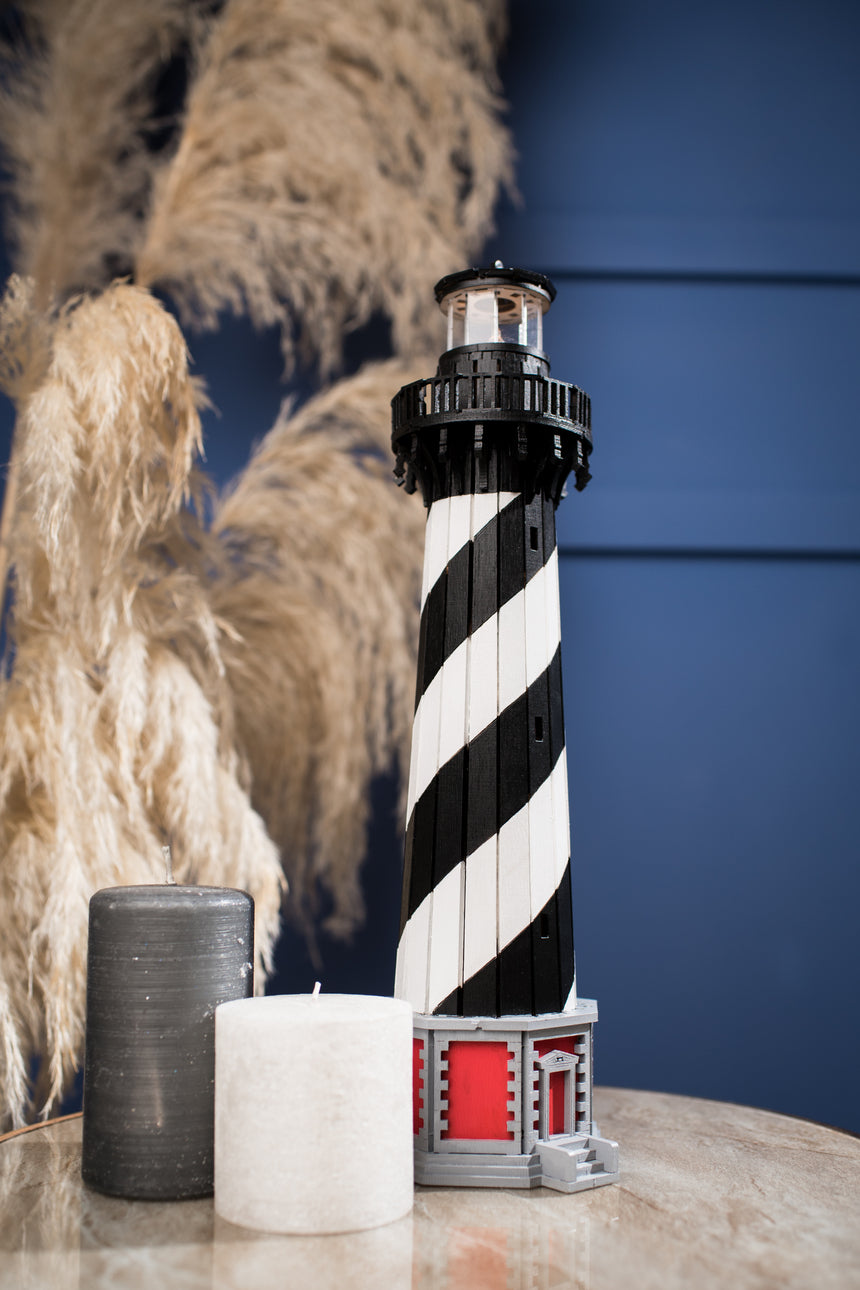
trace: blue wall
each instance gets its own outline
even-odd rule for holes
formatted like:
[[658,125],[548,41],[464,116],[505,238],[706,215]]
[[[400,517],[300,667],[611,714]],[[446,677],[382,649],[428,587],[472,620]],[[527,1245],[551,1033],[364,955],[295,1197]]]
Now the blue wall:
[[858,1129],[858,1008],[860,652],[860,452],[855,388],[860,346],[860,7],[851,4],[514,0],[512,37],[504,74],[518,146],[523,208],[505,210],[492,254],[551,273],[560,291],[545,328],[555,374],[581,384],[594,398],[593,482],[559,511],[566,709],[574,851],[574,908],[580,990],[599,999],[597,1080],[746,1102]]

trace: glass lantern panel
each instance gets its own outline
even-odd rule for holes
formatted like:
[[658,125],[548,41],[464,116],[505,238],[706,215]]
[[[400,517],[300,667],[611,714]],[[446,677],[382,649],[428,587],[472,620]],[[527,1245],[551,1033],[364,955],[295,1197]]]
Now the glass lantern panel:
[[543,351],[542,330],[543,302],[534,296],[527,296],[524,302],[524,336],[521,343],[538,350]]
[[447,325],[446,348],[449,350],[462,343],[462,339],[455,339],[455,335],[459,325],[459,330],[462,335],[462,324],[455,316],[455,306],[453,297],[449,297],[445,303],[446,321]]
[[443,302],[447,319],[447,348],[451,349],[465,344],[466,326],[466,293],[461,291],[450,296]]
[[498,340],[498,322],[496,292],[491,290],[467,291],[465,344],[491,343]]
[[524,333],[524,307],[525,301],[524,294],[520,291],[497,290],[498,321],[498,338],[501,342],[509,344],[526,344]]

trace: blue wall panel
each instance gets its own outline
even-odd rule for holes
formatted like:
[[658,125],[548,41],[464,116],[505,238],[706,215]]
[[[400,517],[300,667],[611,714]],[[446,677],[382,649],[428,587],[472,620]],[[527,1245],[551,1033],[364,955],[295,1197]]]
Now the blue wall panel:
[[[856,785],[860,732],[860,616],[857,611],[860,576],[855,564],[707,559],[580,558],[562,563],[562,596],[566,717],[572,807],[574,916],[580,990],[601,1003],[597,1073],[600,1080],[748,1102],[856,1126],[856,1011],[860,806]],[[802,1033],[815,1051],[798,1061]]]
[[566,501],[559,515],[566,711],[571,769],[575,920],[580,988],[600,1000],[597,1079],[751,1103],[860,1129],[855,1093],[860,1041],[853,1021],[860,982],[855,926],[860,892],[860,800],[856,788],[860,743],[860,446],[856,380],[860,335],[860,91],[860,6],[730,1],[715,7],[628,0],[515,0],[505,79],[519,151],[523,207],[504,210],[492,253],[554,274],[560,292],[545,329],[555,375],[582,385],[593,397],[595,444],[590,488]]
[[860,269],[855,223],[860,216],[860,173],[856,164],[860,102],[860,6],[840,0],[725,0],[714,6],[673,0],[511,0],[512,32],[504,75],[519,152],[518,180],[525,200],[524,211],[503,229],[514,251],[533,254],[538,227],[552,234],[543,263],[594,268],[845,272]]
[[860,553],[860,473],[858,464],[858,405],[853,372],[860,352],[860,289],[766,284],[576,280],[556,276],[559,295],[546,320],[545,336],[555,375],[579,383],[592,397],[595,446],[592,462],[594,483],[559,511],[559,541],[586,546],[655,546],[852,549]]

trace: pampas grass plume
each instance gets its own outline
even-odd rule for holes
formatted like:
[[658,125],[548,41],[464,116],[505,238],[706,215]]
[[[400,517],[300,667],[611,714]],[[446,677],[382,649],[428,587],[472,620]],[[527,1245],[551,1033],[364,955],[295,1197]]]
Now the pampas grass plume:
[[[0,135],[13,195],[10,226],[18,270],[0,307],[0,384],[17,403],[17,425],[0,541],[0,583],[7,551],[14,567],[14,608],[6,627],[11,649],[0,693],[0,1115],[15,1123],[55,1105],[80,1055],[84,1017],[87,903],[98,887],[160,880],[162,843],[172,843],[177,880],[239,886],[255,897],[258,986],[269,964],[287,873],[295,911],[307,924],[327,901],[331,930],[346,934],[362,917],[360,877],[372,776],[405,760],[412,710],[423,509],[392,484],[388,402],[399,385],[428,371],[441,336],[432,283],[469,260],[485,237],[499,188],[511,179],[511,142],[501,122],[494,63],[504,24],[502,0],[229,0],[217,8],[179,0],[23,0],[18,37],[1,50]],[[287,367],[301,351],[332,373],[346,332],[379,312],[389,319],[398,360],[368,367],[280,417],[207,527],[203,520],[209,483],[199,470],[201,390],[190,375],[182,332],[148,288],[169,292],[188,322],[213,327],[225,309],[280,328]],[[172,148],[151,150],[158,71],[187,40],[192,46],[190,90]],[[42,1057],[37,1097],[28,1076],[34,1054]]]
[[226,575],[213,584],[213,612],[235,629],[222,645],[230,688],[236,699],[237,745],[248,766],[254,802],[282,851],[294,901],[307,912],[313,910],[318,889],[333,899],[329,928],[348,933],[363,916],[358,868],[365,849],[370,779],[391,764],[392,751],[405,768],[414,690],[423,506],[392,485],[389,440],[391,390],[418,375],[423,366],[395,360],[372,365],[313,399],[292,417],[287,409],[260,446],[233,491],[219,504],[214,529],[227,554]]
[[247,314],[260,326],[280,324],[288,365],[297,340],[319,355],[324,372],[337,363],[343,333],[379,310],[392,320],[394,348],[402,353],[436,347],[438,333],[427,307],[436,278],[469,259],[484,238],[500,184],[510,178],[510,143],[500,121],[492,69],[503,9],[497,0],[401,0],[228,0],[198,48],[199,69],[193,82],[176,156],[157,176],[145,240],[136,259],[136,281],[169,290],[191,321],[213,327],[221,309]]
[[17,9],[20,26],[17,41],[0,50],[5,72],[0,93],[0,141],[11,180],[12,201],[6,215],[17,269],[34,280],[38,302],[45,304],[55,295],[107,285],[118,264],[129,267],[142,232],[141,216],[158,159],[147,147],[146,130],[152,128],[152,92],[158,71],[186,36],[194,8],[182,0],[146,0],[146,4],[119,0],[25,0]]
[[82,1045],[87,899],[99,887],[160,880],[162,842],[173,842],[178,880],[239,886],[255,894],[259,967],[264,968],[276,933],[283,880],[277,852],[239,779],[240,763],[229,737],[231,704],[220,647],[222,631],[213,615],[199,571],[176,557],[206,537],[185,505],[191,495],[201,427],[183,339],[175,322],[147,292],[120,283],[100,296],[71,303],[56,320],[47,372],[19,410],[21,483],[13,549],[16,577],[14,670],[0,688],[0,981],[0,1079],[14,1120],[24,1115],[28,1056],[41,1051],[46,1061],[45,1107],[58,1098]]

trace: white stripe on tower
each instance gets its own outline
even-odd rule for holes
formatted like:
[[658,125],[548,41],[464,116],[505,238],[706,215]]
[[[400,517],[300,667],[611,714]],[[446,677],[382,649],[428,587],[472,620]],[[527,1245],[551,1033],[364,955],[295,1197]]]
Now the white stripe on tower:
[[[428,597],[454,556],[496,517],[498,511],[517,496],[511,492],[443,497],[431,505],[427,518],[421,604],[422,612]],[[440,761],[432,740],[421,734],[422,723],[435,730],[442,699],[443,677],[447,669],[463,675],[468,668],[469,642],[467,637],[419,694],[413,724],[407,803],[407,821],[411,816],[415,803],[430,783],[438,768],[464,744],[463,735],[455,722],[447,721],[443,733],[445,742],[440,751]],[[477,630],[488,638],[495,637],[495,626],[492,620]]]
[[[434,747],[438,725],[438,695],[433,694],[428,704],[419,704],[414,717],[411,746],[407,817],[411,814],[412,806],[416,798],[415,787],[416,776],[421,772],[427,774],[426,768],[428,760],[435,761]],[[421,605],[422,610],[428,594],[439,575],[435,570],[443,571],[447,561],[448,518],[452,499],[446,497],[433,504],[429,509],[425,531],[425,542]],[[425,731],[422,738],[422,718]]]
[[[504,949],[528,928],[559,887],[554,875],[552,840],[550,836],[549,863],[526,864],[527,888],[519,905],[509,899],[504,902],[504,912],[500,907],[499,930],[499,951]],[[544,782],[525,806],[502,826],[499,835],[499,851],[512,849],[514,839],[525,833],[530,843],[533,838],[540,837],[542,842],[546,842],[546,834],[532,833],[533,820],[547,821],[551,831],[553,800],[566,784],[564,754],[557,761],[549,778]]]
[[[433,883],[427,989],[427,1012],[433,1010],[431,1000],[445,998],[462,984],[462,958],[464,866],[461,862]],[[467,697],[467,665],[464,657],[459,663],[443,668],[436,679],[440,680],[440,719],[435,775],[449,758],[448,748],[456,750],[464,745],[466,731],[465,712]],[[451,560],[471,541],[473,508],[468,497],[457,496],[450,499],[448,523],[446,570],[450,567]],[[487,518],[482,520],[482,526],[492,518],[491,507],[485,506]],[[438,850],[438,842],[434,838],[434,857]]]
[[[395,967],[395,996],[408,1000],[416,1012],[426,1012],[432,906],[432,888],[402,927]],[[432,777],[436,772],[441,695],[434,695],[428,704],[419,704],[414,715],[409,773],[407,818],[411,815],[415,799],[415,783],[419,774]],[[442,497],[429,508],[426,524],[421,599],[422,611],[430,590],[447,563],[448,541],[448,526],[451,498]],[[404,873],[404,889],[410,878],[409,873]],[[410,857],[407,853],[406,864],[410,865]],[[418,684],[423,680],[419,673]]]
[[[415,875],[431,888],[404,924],[398,948],[395,976],[395,995],[407,999],[417,1012],[432,1012],[431,996],[439,1002],[462,983],[462,962],[464,865],[461,861],[433,887],[430,875]],[[412,818],[416,802],[432,784],[441,766],[467,744],[468,688],[470,641],[467,637],[425,686],[419,675],[421,691],[414,715],[407,802],[407,821]],[[517,496],[513,493],[461,494],[438,499],[430,506],[426,525],[421,600],[422,612],[429,597],[451,562],[497,515],[499,508]],[[490,636],[483,631],[482,642],[490,643]],[[497,645],[492,634],[493,653]]]
[[[477,530],[484,527],[496,514],[501,495],[503,505],[514,497],[513,493],[499,495],[491,493],[474,495],[466,494],[440,498],[430,506],[425,533],[425,544],[421,604],[422,610],[428,594],[444,571],[450,558],[469,540],[473,525],[477,524]],[[460,546],[449,545],[449,534],[452,539],[456,533],[461,537]]]
[[[455,724],[449,722],[443,730],[438,762],[427,754],[419,759],[416,755],[418,740],[416,732],[426,711],[435,714],[441,708],[443,689],[448,671],[461,675],[472,670],[472,659],[485,659],[511,649],[522,654],[525,648],[524,618],[531,620],[546,617],[547,584],[558,598],[558,553],[554,550],[548,562],[515,598],[503,605],[499,613],[484,623],[449,656],[420,698],[414,720],[407,811],[408,820],[415,804],[431,782],[437,770],[463,746],[463,737]],[[532,649],[527,656],[524,676],[516,675],[513,665],[503,671],[498,667],[498,698],[470,707],[470,740],[480,733],[511,703],[541,676],[551,661],[558,644],[547,631],[540,638],[533,632]],[[515,630],[513,623],[521,623]],[[428,719],[435,722],[435,715]]]
[[569,891],[568,809],[561,698],[558,568],[552,504],[538,496],[527,503],[519,493],[487,493],[439,500],[429,510],[422,599],[422,642],[408,794],[407,849],[401,941],[398,949],[395,992],[421,1013],[459,1011],[468,1016],[557,1011],[564,1005],[572,974],[570,915],[556,893]]
[[[469,829],[468,811],[474,804],[474,769],[471,765],[466,788],[466,825],[464,829],[467,855],[464,867],[464,949],[460,986],[488,962],[493,962],[497,951],[498,840],[495,831],[470,854],[468,845]],[[468,671],[467,740],[470,745],[498,716],[499,690],[498,615],[493,613],[467,641]],[[496,496],[496,516],[516,495]],[[440,1006],[446,996],[431,1001],[431,1010]],[[473,538],[479,530],[473,520]],[[472,601],[474,599],[474,579],[476,575],[473,569]],[[495,567],[492,574],[497,584]]]
[[401,933],[396,960],[394,996],[409,1002],[414,1011],[425,1014],[427,1010],[427,993],[430,923],[432,904],[432,891],[412,914]]
[[494,958],[498,951],[498,929],[496,916],[498,905],[498,835],[494,835],[468,856],[465,866],[464,955],[463,980],[471,979]]
[[[529,624],[534,622],[537,609],[542,613],[545,599],[542,585],[547,571],[543,569],[529,582],[525,583],[524,523],[521,518],[516,548],[499,556],[519,565],[522,590],[500,608],[495,624],[498,640],[500,692],[499,710],[503,711],[527,691],[531,682],[544,671],[550,660],[546,656],[540,664],[535,649],[529,650]],[[498,871],[496,953],[514,939],[515,935],[531,922],[529,890],[529,809],[527,804],[508,819],[502,802],[498,819],[503,822],[497,837]],[[527,757],[521,757],[521,777],[527,777]],[[526,739],[526,730],[518,731],[521,742]],[[522,796],[527,799],[526,785],[522,784]],[[500,770],[505,750],[500,748]]]

